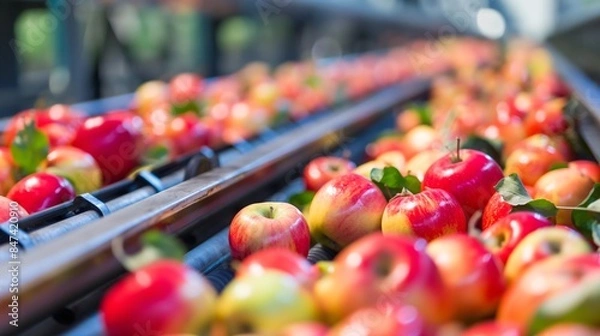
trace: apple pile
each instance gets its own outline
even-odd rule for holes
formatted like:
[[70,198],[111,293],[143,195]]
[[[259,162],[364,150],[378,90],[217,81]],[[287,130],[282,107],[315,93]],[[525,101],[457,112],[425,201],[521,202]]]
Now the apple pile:
[[337,103],[358,98],[389,85],[423,75],[430,75],[452,68],[459,52],[466,48],[472,51],[477,64],[493,58],[495,48],[491,43],[468,39],[452,41],[452,48],[438,57],[438,66],[420,74],[409,66],[410,55],[423,52],[430,47],[430,43],[414,43],[379,54],[368,54],[318,65],[313,62],[298,62],[282,64],[273,71],[264,63],[252,63],[235,73],[208,82],[199,75],[190,73],[179,74],[167,82],[158,80],[145,83],[136,90],[131,108],[109,111],[105,115],[89,117],[69,106],[60,104],[45,108],[34,108],[19,113],[12,117],[3,133],[3,145],[0,149],[0,194],[18,203],[29,213],[35,213],[72,199],[78,194],[90,192],[123,179],[142,166],[159,164],[207,146],[216,149],[254,137],[267,128],[288,120],[299,120]]

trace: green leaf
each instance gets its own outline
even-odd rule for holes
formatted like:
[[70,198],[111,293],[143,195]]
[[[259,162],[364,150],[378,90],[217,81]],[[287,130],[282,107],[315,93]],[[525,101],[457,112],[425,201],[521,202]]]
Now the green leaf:
[[302,211],[304,211],[311,203],[315,195],[315,191],[302,191],[304,192],[297,193],[289,197],[288,202],[289,203],[293,205]]
[[388,200],[405,190],[413,193],[417,193],[421,191],[421,183],[416,176],[409,175],[404,177],[397,168],[389,166],[382,169],[378,168],[374,168],[371,170],[370,177],[373,182],[377,185],[384,194]]
[[161,144],[159,144],[149,148],[144,154],[143,159],[143,164],[155,164],[165,162],[169,159],[170,155],[169,148]]
[[525,205],[531,201],[532,199],[525,188],[521,180],[517,174],[511,174],[498,182],[495,187],[496,190],[502,197],[506,202],[514,206]]
[[176,116],[182,115],[188,113],[192,113],[196,115],[201,116],[202,114],[202,103],[199,102],[194,100],[193,100],[180,104],[173,104],[171,108],[171,113]]
[[153,230],[142,234],[141,241],[145,248],[149,248],[154,249],[158,251],[162,258],[167,259],[183,260],[186,252],[186,247],[176,238],[169,235],[163,233],[157,230]]
[[[600,225],[600,215],[596,212],[581,210],[573,210],[571,217],[573,224],[578,230],[581,233],[588,239],[593,239],[593,233]],[[578,207],[599,211],[600,209],[600,183],[596,183],[586,198]]]
[[409,191],[414,194],[421,192],[422,189],[421,182],[416,176],[412,175],[409,175],[405,176],[405,188]]
[[25,124],[23,129],[18,132],[10,148],[13,159],[15,164],[23,175],[28,175],[36,172],[41,163],[45,161],[49,151],[49,141],[47,135],[40,131],[35,125],[33,120]]
[[567,162],[556,162],[551,165],[549,171],[565,168],[569,167]]
[[411,105],[410,109],[414,110],[419,115],[420,123],[420,124],[425,125],[431,126],[433,122],[432,121],[432,111],[429,105],[425,103],[423,104],[415,104]]
[[128,254],[125,250],[122,236],[118,236],[111,242],[113,254],[126,269],[132,272],[162,259],[168,259],[183,260],[186,250],[185,246],[176,238],[163,233],[157,230],[152,230],[143,234],[140,238],[142,249],[138,252],[134,254]]
[[535,199],[530,201],[523,205],[513,206],[513,212],[522,211],[530,211],[538,213],[546,217],[553,217],[557,215],[558,209],[553,203],[548,200],[544,199]]
[[529,335],[536,335],[550,326],[563,323],[571,323],[587,325],[600,325],[600,298],[600,276],[586,278],[579,283],[567,288],[559,293],[550,297],[541,304],[535,314],[529,326]]

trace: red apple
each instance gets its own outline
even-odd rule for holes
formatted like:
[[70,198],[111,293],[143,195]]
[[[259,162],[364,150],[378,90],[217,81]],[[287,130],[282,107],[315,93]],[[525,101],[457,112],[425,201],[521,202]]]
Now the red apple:
[[27,176],[19,181],[12,187],[7,195],[8,198],[20,204],[28,213],[32,214],[73,199],[76,195],[74,188],[66,178],[45,172],[39,172]]
[[483,209],[495,191],[494,187],[504,176],[501,168],[491,157],[484,153],[476,150],[464,149],[460,149],[457,154],[448,154],[432,164],[425,174],[423,181],[423,188],[437,188],[442,189],[448,192],[458,200],[462,207],[466,218],[470,218],[476,211]]
[[575,160],[568,163],[569,168],[574,168],[590,178],[596,183],[600,183],[600,165],[593,161],[585,160]]
[[87,119],[79,129],[73,142],[73,146],[78,148],[92,155],[102,170],[104,184],[111,184],[124,178],[138,165],[143,151],[142,144],[141,118],[127,112],[118,111],[115,113],[110,113],[103,116],[95,117]]
[[527,116],[524,122],[528,136],[529,135],[540,133],[552,135],[557,134],[562,134],[568,127],[568,123],[563,114],[563,110],[567,102],[565,98],[557,98],[547,102],[542,106],[531,111]]
[[563,323],[561,324],[554,325],[542,331],[538,336],[598,336],[600,332],[597,327],[576,324],[570,323]]
[[176,76],[170,81],[169,86],[170,101],[176,105],[183,104],[199,99],[204,87],[204,83],[201,77],[192,73],[184,73]]
[[549,258],[534,264],[523,273],[509,288],[501,300],[497,316],[497,321],[516,324],[524,330],[529,327],[530,322],[542,303],[549,298],[573,287],[587,280],[599,279],[600,273],[600,253],[590,253],[585,255],[581,255],[564,258]]
[[364,236],[381,230],[381,218],[387,202],[386,198],[374,183],[359,175],[353,173],[339,176],[325,184],[314,196],[308,216],[308,222],[313,239],[324,246],[335,250],[339,250]]
[[[588,196],[594,185],[593,180],[576,169],[568,168],[560,168],[549,172],[543,175],[535,184],[535,198],[544,198],[559,206],[577,206]],[[559,210],[556,216],[556,223],[570,226],[572,225],[571,214],[572,210]]]
[[304,180],[307,190],[318,191],[323,185],[339,175],[350,173],[356,166],[353,162],[345,158],[328,156],[323,156],[311,160],[306,166],[303,172]]
[[538,213],[530,212],[517,212],[505,216],[482,232],[481,237],[489,250],[500,259],[504,265],[512,252],[520,241],[533,231],[545,227],[549,227],[553,225],[548,219]]
[[310,232],[306,221],[300,210],[290,204],[277,202],[263,202],[249,205],[240,210],[232,220],[229,230],[229,243],[233,259],[242,260],[251,254],[270,247],[280,247],[288,249],[306,257],[310,247]]
[[236,277],[245,276],[249,274],[254,274],[259,275],[269,270],[277,270],[291,275],[308,288],[310,289],[319,276],[318,270],[304,257],[286,248],[278,247],[271,247],[257,252],[245,258],[241,264],[236,269]]
[[510,255],[506,263],[504,273],[507,280],[512,282],[529,267],[535,263],[547,258],[560,258],[590,253],[592,250],[586,239],[577,232],[564,226],[556,226],[554,227],[544,227],[532,232],[522,239],[517,245]]
[[187,113],[176,117],[169,122],[164,135],[172,145],[176,155],[183,155],[199,149],[210,144],[210,132],[207,126],[195,114]]
[[552,167],[554,165],[566,162],[566,158],[552,147],[544,148],[532,148],[515,149],[507,158],[504,171],[506,175],[515,174],[519,175],[519,176],[525,185],[535,185],[541,176],[548,172]]
[[92,156],[80,149],[69,146],[60,146],[53,149],[48,153],[44,170],[67,179],[73,186],[78,194],[95,191],[102,186],[102,171]]
[[415,308],[411,306],[398,306],[383,310],[374,308],[364,308],[357,311],[335,325],[333,329],[326,335],[331,336],[344,336],[348,335],[361,336],[391,335],[418,336],[434,335],[423,319],[419,311]]
[[365,150],[367,158],[372,160],[381,155],[387,152],[392,151],[400,151],[404,154],[405,146],[400,135],[392,135],[380,138],[373,142],[367,145]]
[[0,223],[4,223],[8,221],[12,218],[16,218],[12,221],[18,220],[25,217],[30,214],[20,205],[15,201],[3,196],[0,196]]
[[323,277],[316,283],[314,292],[327,321],[334,323],[362,308],[373,307],[383,310],[401,304],[411,304],[417,308],[427,322],[436,324],[447,322],[452,315],[451,305],[440,275],[434,263],[425,251],[426,245],[425,240],[399,236],[384,236],[379,233],[374,233],[357,241],[344,249],[334,260],[335,268],[332,273]]
[[456,199],[447,192],[441,189],[428,189],[416,194],[400,194],[391,199],[385,208],[382,219],[381,225],[383,234],[396,234],[413,235],[430,241],[438,237],[454,233],[467,233],[467,223],[463,212],[461,206]]
[[11,153],[9,148],[5,147],[0,147],[0,195],[5,195],[15,183],[15,180],[13,176],[14,169],[14,165]]
[[438,238],[429,243],[427,251],[435,263],[452,298],[455,313],[455,317],[463,321],[472,321],[491,316],[495,312],[506,285],[502,275],[502,264],[478,239],[464,234],[454,234]]
[[435,129],[430,126],[424,125],[419,125],[406,133],[402,139],[403,147],[403,152],[407,160],[410,159],[417,154],[423,151],[439,147],[441,143],[440,135]]
[[279,335],[282,336],[328,336],[328,331],[329,331],[328,327],[320,323],[316,322],[306,322],[304,323],[298,323],[287,326]]
[[144,332],[151,332],[162,335],[168,335],[203,332],[212,321],[216,300],[216,293],[207,280],[194,270],[179,262],[170,260],[164,260],[155,262],[128,275],[110,288],[102,301],[100,309],[105,332],[109,336],[134,335]]
[[500,193],[496,192],[492,196],[486,205],[482,213],[481,224],[482,230],[485,230],[491,226],[496,222],[510,214],[513,208],[510,204],[505,201]]
[[471,327],[461,334],[461,336],[526,336],[519,326],[509,323],[502,323],[495,321],[488,321],[486,322],[482,322]]

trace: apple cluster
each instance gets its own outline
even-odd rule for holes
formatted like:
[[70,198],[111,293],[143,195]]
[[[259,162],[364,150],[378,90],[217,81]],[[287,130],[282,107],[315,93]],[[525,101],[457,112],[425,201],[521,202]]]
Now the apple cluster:
[[[150,324],[159,334],[332,336],[337,335],[568,335],[591,336],[600,334],[600,255],[598,251],[600,179],[600,166],[592,160],[579,160],[567,136],[572,125],[564,109],[569,93],[555,73],[545,50],[518,40],[508,48],[503,64],[491,68],[458,67],[453,75],[435,79],[429,101],[411,106],[397,115],[395,129],[366,147],[365,161],[358,164],[342,157],[322,156],[307,163],[302,177],[307,191],[287,202],[266,202],[251,204],[239,211],[230,224],[229,241],[235,276],[219,295],[199,274],[181,263],[158,261],[129,275],[108,291],[102,305],[102,316],[107,335],[133,335],[136,326]],[[335,255],[333,259],[311,263],[307,258],[310,248],[323,248]]]

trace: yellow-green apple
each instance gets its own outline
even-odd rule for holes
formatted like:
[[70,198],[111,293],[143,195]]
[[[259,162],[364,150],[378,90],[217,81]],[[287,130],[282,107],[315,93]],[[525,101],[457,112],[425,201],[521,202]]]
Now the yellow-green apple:
[[376,168],[378,169],[382,169],[390,165],[382,161],[376,160],[372,160],[364,163],[355,168],[352,172],[370,180],[371,172],[372,170]]
[[111,287],[102,300],[100,310],[105,332],[109,336],[134,335],[144,331],[151,331],[159,335],[190,334],[202,333],[208,328],[213,318],[217,297],[216,292],[209,282],[201,275],[181,262],[170,260],[162,260],[154,262],[131,273]]
[[512,282],[529,267],[533,264],[547,258],[560,258],[590,253],[592,249],[585,238],[576,231],[564,226],[556,226],[552,227],[544,227],[532,232],[521,240],[509,256],[504,269],[504,275],[509,282]]
[[434,335],[432,328],[427,325],[423,319],[420,312],[412,306],[399,304],[385,309],[378,309],[374,307],[363,308],[353,313],[335,325],[327,335],[330,336],[345,336],[349,335],[358,336],[371,336],[398,335],[423,336]]
[[413,175],[417,177],[422,182],[426,172],[433,163],[447,154],[445,152],[439,149],[430,149],[421,152],[417,154],[407,161],[404,171],[407,174]]
[[8,221],[12,218],[15,218],[15,220],[28,216],[29,214],[22,206],[15,201],[3,196],[0,196],[0,223],[4,223]]
[[225,288],[218,301],[216,311],[216,320],[226,326],[227,334],[231,335],[243,333],[275,333],[280,332],[291,324],[303,322],[317,321],[319,317],[318,308],[314,299],[309,291],[290,275],[279,271],[268,271],[262,274],[234,278]]
[[[561,294],[574,289],[588,281],[597,283],[600,278],[600,254],[596,253],[560,258],[548,258],[532,265],[509,287],[502,299],[498,310],[497,319],[502,322],[518,324],[523,330],[529,330],[533,318],[542,304],[547,300]],[[597,314],[588,312],[587,317],[597,316]],[[562,306],[566,309],[567,302],[562,302]],[[562,312],[568,314],[569,310]]]
[[386,206],[382,217],[381,226],[383,234],[394,234],[411,235],[423,238],[429,241],[442,236],[455,233],[467,233],[467,223],[461,206],[455,198],[447,192],[441,189],[433,189],[428,189],[416,194],[399,194],[392,198]]
[[293,252],[286,248],[280,247],[270,247],[252,254],[243,260],[236,269],[236,277],[242,277],[250,274],[259,275],[271,270],[276,270],[292,275],[298,282],[310,289],[319,276],[319,271],[304,257],[297,253]]
[[514,150],[507,158],[504,171],[506,175],[515,174],[519,175],[524,184],[533,186],[536,182],[556,164],[565,163],[566,159],[554,147],[542,148],[533,147],[535,148],[522,148]]
[[381,191],[374,183],[362,176],[352,173],[337,177],[325,184],[315,195],[311,204],[308,219],[311,235],[315,241],[331,249],[339,250],[364,236],[381,230],[381,219],[387,200]]
[[451,296],[455,313],[455,318],[469,322],[492,316],[497,307],[506,285],[502,275],[502,264],[478,239],[465,234],[452,234],[435,239],[428,244],[427,251],[435,263]]
[[76,195],[74,188],[68,180],[60,176],[46,172],[38,172],[27,176],[15,184],[10,190],[7,195],[8,198],[18,203],[30,214],[38,212],[70,200],[74,199]]
[[525,336],[524,332],[519,326],[509,323],[503,323],[495,321],[487,321],[485,322],[481,322],[469,328],[460,335],[463,336]]
[[465,214],[465,216],[468,220],[476,211],[483,209],[496,190],[494,188],[497,183],[504,177],[502,170],[498,164],[488,155],[480,151],[468,149],[461,149],[454,153],[450,153],[434,162],[426,172],[423,181],[423,189],[432,188],[438,188],[446,191],[456,198],[461,205]]
[[102,186],[102,171],[93,157],[89,154],[80,149],[70,146],[60,146],[54,148],[48,153],[45,164],[45,171],[64,177],[72,184],[78,194],[90,192],[97,190]]
[[560,324],[554,325],[542,331],[538,336],[598,336],[600,333],[600,331],[598,327],[589,326],[580,324],[570,323],[562,323]]
[[[588,196],[594,185],[593,180],[576,169],[570,168],[560,168],[549,172],[543,175],[535,184],[535,193],[534,198],[543,198],[548,200],[558,206],[577,206]],[[560,224],[570,226],[572,225],[571,214],[571,210],[560,209],[556,216],[556,224]]]
[[237,260],[242,260],[251,254],[270,247],[280,247],[288,249],[306,257],[310,248],[311,240],[308,224],[302,213],[297,208],[290,204],[282,202],[263,202],[249,205],[240,210],[232,220],[229,229],[229,241],[232,257]]
[[384,163],[388,166],[394,167],[400,171],[404,171],[406,162],[404,155],[401,151],[388,151],[378,156],[375,160]]
[[497,256],[504,265],[519,242],[523,240],[527,235],[534,231],[544,227],[550,227],[553,225],[546,217],[534,212],[523,211],[509,214],[487,228],[482,232],[481,237],[485,245],[493,254]]
[[317,191],[327,182],[338,176],[352,172],[357,167],[354,163],[346,158],[329,156],[321,156],[310,161],[306,166],[303,172],[303,176],[305,184],[307,190]]
[[169,99],[168,84],[162,81],[149,81],[138,87],[134,95],[135,107],[138,114],[144,117],[148,116],[156,107],[168,102]]
[[369,306],[384,310],[398,304],[411,304],[417,308],[427,322],[435,324],[447,322],[452,316],[451,305],[441,277],[434,263],[425,251],[426,240],[402,236],[385,236],[380,233],[374,233],[357,241],[343,250],[334,259],[335,267],[332,273],[323,277],[315,284],[314,292],[327,321],[331,323],[338,322],[355,311]]
[[15,180],[13,176],[14,169],[14,165],[11,154],[10,150],[6,147],[0,147],[0,195],[5,195],[15,183]]
[[281,336],[328,336],[329,328],[325,325],[321,323],[315,322],[305,322],[303,323],[298,323],[287,326],[282,332],[277,335]]
[[590,178],[596,183],[600,183],[600,165],[593,161],[585,160],[575,160],[568,163],[568,168],[574,168],[578,170],[582,173]]

